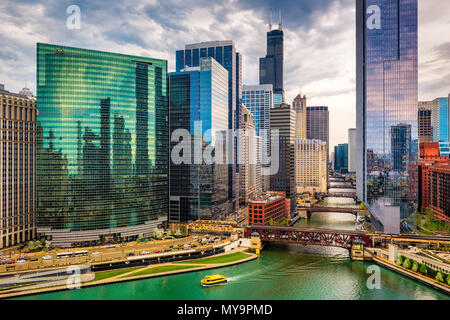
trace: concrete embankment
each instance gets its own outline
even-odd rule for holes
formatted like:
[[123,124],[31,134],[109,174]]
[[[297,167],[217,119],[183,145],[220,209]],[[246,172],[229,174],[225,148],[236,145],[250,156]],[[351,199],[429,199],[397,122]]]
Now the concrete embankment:
[[384,258],[373,255],[371,256],[372,261],[382,266],[398,273],[427,285],[432,287],[449,295],[450,295],[450,286],[446,284],[442,283],[430,278],[426,277],[421,274],[405,268],[394,263]]

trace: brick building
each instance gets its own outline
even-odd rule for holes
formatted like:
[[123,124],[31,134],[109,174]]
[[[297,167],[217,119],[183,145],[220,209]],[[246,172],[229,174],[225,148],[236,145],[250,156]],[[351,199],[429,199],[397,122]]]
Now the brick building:
[[282,222],[284,218],[289,218],[289,209],[287,205],[290,202],[285,200],[287,200],[284,192],[270,192],[266,194],[254,199],[249,201],[248,206],[249,225],[269,225],[270,220],[277,222]]

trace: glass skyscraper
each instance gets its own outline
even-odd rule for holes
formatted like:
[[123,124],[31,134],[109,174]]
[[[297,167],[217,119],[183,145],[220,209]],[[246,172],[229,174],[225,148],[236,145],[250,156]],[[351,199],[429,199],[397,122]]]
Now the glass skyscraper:
[[[273,94],[273,88],[271,84],[266,84],[264,85],[244,85],[242,92],[242,102],[250,111],[253,115],[253,120],[256,135],[260,137],[261,144],[266,150],[264,154],[268,157],[270,153],[270,109],[274,107]],[[269,176],[263,176],[263,190],[269,190]],[[262,158],[262,149],[260,155]]]
[[168,207],[168,107],[166,83],[167,61],[140,57],[38,43],[37,48],[37,167],[36,174],[37,196],[37,233],[52,239],[53,245],[64,246],[113,238],[117,240],[151,234],[156,226],[167,219]]
[[[212,41],[186,45],[184,50],[176,50],[176,72],[181,71],[185,66],[190,67],[194,67],[199,66],[200,59],[204,57],[212,57],[228,71],[228,98],[229,100],[228,129],[235,130],[240,128],[241,111],[242,85],[242,57],[236,50],[234,41],[230,40],[224,41]],[[239,177],[238,179],[239,166],[235,164],[229,164],[229,199],[233,204],[233,210],[237,210],[238,205],[237,201],[239,196]],[[234,142],[235,158],[234,163],[237,163],[237,138]]]
[[449,97],[442,97],[434,100],[433,103],[433,108],[432,123],[434,128],[433,135],[433,141],[438,142],[450,142],[450,114]]
[[416,192],[417,172],[414,168],[417,154],[416,144],[407,142],[418,140],[417,117],[418,94],[417,37],[417,0],[358,0],[356,9],[357,103],[357,148],[358,152],[357,171],[357,195],[366,205],[374,218],[372,220],[378,229],[386,232],[397,233],[414,230],[415,226],[410,223],[406,225],[406,220],[416,209],[417,197]]
[[[209,145],[215,148],[215,163],[211,164],[205,163],[203,158],[195,162],[195,154],[191,151],[189,162],[178,163],[174,162],[174,153],[184,155],[185,151],[177,151],[180,136],[172,136],[171,143],[172,156],[170,164],[170,204],[169,221],[185,222],[200,219],[217,219],[225,217],[231,211],[231,204],[228,200],[228,166],[225,161],[226,154],[225,150],[226,142],[225,132],[228,128],[228,71],[211,57],[200,58],[200,67],[188,67],[169,75],[169,87],[170,133],[173,135],[176,130],[181,129],[187,130],[191,136],[190,150],[195,150],[195,141],[201,145],[205,153]],[[201,121],[201,133],[198,125]],[[217,159],[220,153],[223,158]],[[222,152],[218,152],[218,148],[222,148]]]
[[348,173],[348,144],[340,144],[334,147],[334,167],[335,171],[338,171],[342,173]]

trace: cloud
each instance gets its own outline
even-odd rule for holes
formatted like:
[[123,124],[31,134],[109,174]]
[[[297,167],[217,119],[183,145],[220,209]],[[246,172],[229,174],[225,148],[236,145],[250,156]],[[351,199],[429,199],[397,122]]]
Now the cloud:
[[[175,50],[183,48],[185,44],[213,40],[234,40],[243,58],[243,80],[245,84],[258,84],[259,58],[266,54],[266,37],[269,8],[273,8],[273,28],[278,27],[278,7],[282,10],[283,28],[285,32],[285,88],[287,101],[291,102],[300,90],[307,95],[309,105],[327,105],[330,109],[330,151],[335,144],[347,142],[347,129],[355,126],[355,15],[354,0],[202,0],[190,1],[168,0],[144,0],[129,2],[114,0],[109,1],[67,0],[2,0],[0,4],[0,82],[5,84],[7,89],[17,92],[24,86],[25,80],[35,92],[36,42],[52,43],[70,46],[159,58],[168,60],[169,71],[175,71]],[[438,96],[446,96],[449,90],[450,68],[450,44],[445,36],[450,29],[450,3],[436,0],[419,1],[419,99],[433,99]],[[81,30],[68,30],[65,25],[67,17],[66,8],[74,3],[81,7]]]

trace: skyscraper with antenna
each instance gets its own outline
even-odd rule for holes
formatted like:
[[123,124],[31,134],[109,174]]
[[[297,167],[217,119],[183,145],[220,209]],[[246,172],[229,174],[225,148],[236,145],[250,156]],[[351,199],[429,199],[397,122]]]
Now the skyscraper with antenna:
[[260,58],[259,79],[260,84],[272,84],[274,93],[274,104],[280,103],[284,102],[283,75],[284,51],[283,45],[284,39],[284,33],[282,27],[281,9],[278,10],[279,20],[279,24],[278,29],[272,30],[272,9],[270,9],[269,20],[269,30],[267,33],[267,53],[265,57]]

